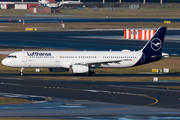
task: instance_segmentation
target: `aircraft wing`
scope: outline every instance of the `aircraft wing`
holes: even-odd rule
[[[132,59],[125,59],[123,60],[117,60],[111,61],[113,60],[109,61],[94,61],[84,62],[76,63],[74,64],[87,65],[91,65],[104,64],[112,63],[116,63],[120,64],[120,62],[127,61],[132,61]]]

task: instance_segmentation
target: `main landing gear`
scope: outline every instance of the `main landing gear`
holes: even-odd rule
[[[19,75],[22,76],[23,76],[23,72],[24,68],[20,68],[20,72]]]
[[[95,71],[94,73],[93,68],[89,67],[89,76],[95,76]]]

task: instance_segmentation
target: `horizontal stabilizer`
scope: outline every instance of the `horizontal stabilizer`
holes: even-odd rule
[[[162,53],[162,55],[156,55],[150,56],[153,58],[165,58],[169,57],[169,54],[165,53]]]

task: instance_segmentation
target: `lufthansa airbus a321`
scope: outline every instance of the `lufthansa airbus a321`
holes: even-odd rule
[[[163,45],[165,35],[167,27],[160,27],[156,32],[154,35],[141,50],[137,51],[121,50],[123,51],[20,51],[12,53],[6,58],[2,60],[2,64],[6,66],[11,67],[20,68],[20,75],[23,75],[23,69],[26,68],[48,68],[52,72],[59,72],[70,71],[70,73],[78,74],[87,73],[91,76],[95,75],[95,73],[92,69],[101,68],[123,68],[136,66],[145,64],[153,62],[169,57],[169,55],[161,52]]]

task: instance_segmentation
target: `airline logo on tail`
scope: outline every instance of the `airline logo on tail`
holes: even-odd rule
[[[159,38],[155,38],[151,41],[151,45],[150,43],[152,49],[155,51],[157,51],[161,49],[162,45],[162,43],[160,39]]]

